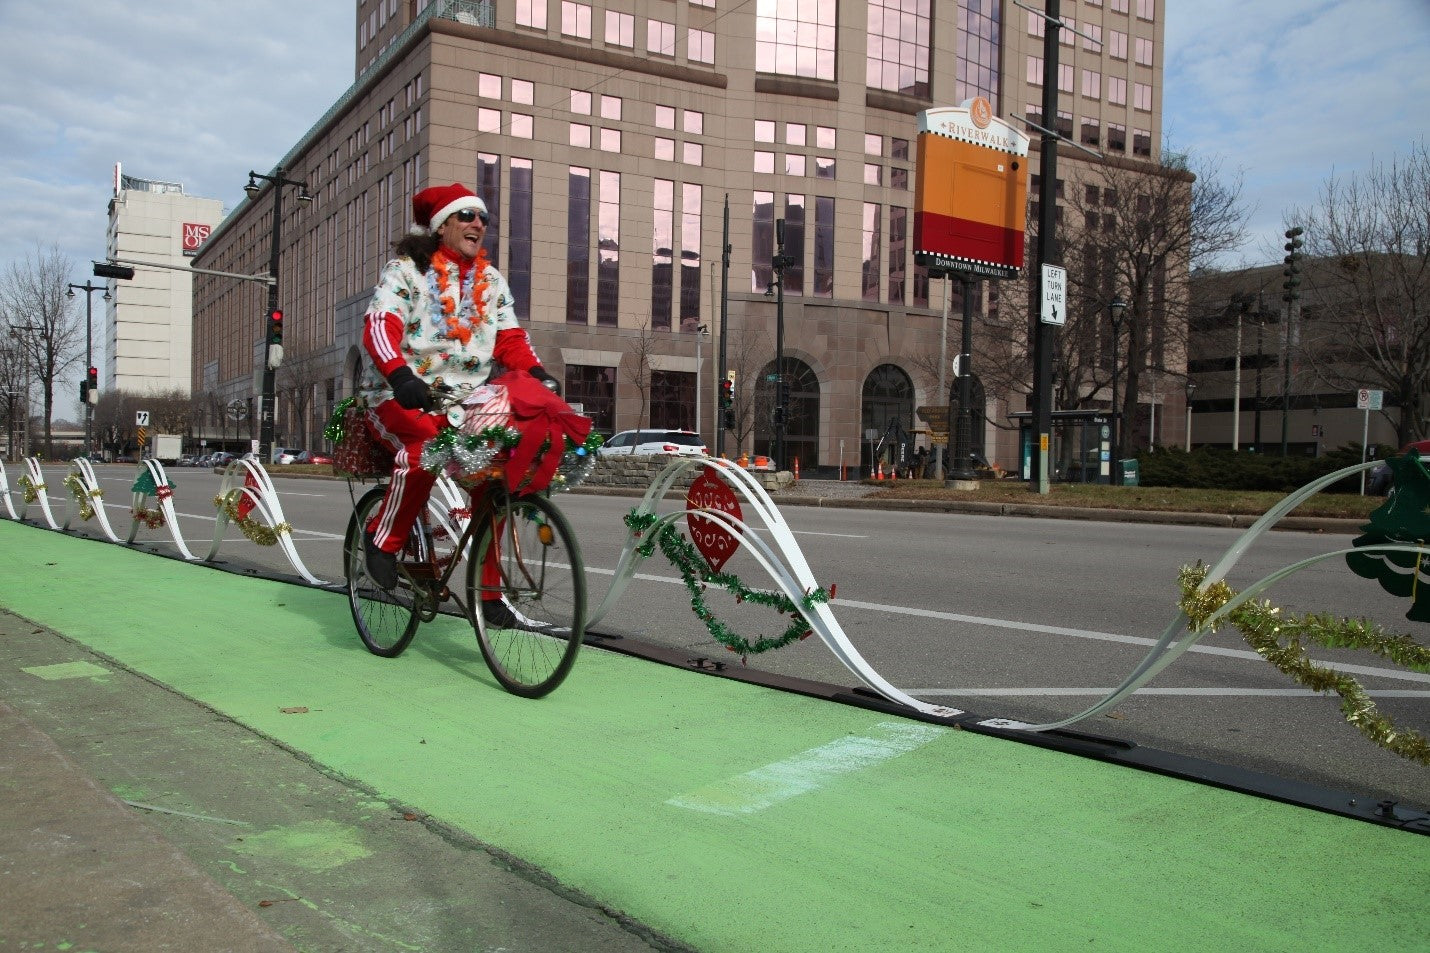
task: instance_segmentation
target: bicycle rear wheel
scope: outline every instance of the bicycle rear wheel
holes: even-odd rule
[[[568,676],[584,636],[586,591],[583,562],[575,536],[562,512],[545,497],[533,496],[500,499],[479,530],[468,568],[467,592],[481,652],[492,672],[505,689],[522,697],[539,698],[554,690]],[[499,597],[501,605],[489,605]]]
[[[360,637],[368,650],[378,656],[392,658],[401,654],[412,640],[419,625],[418,602],[408,579],[404,575],[394,590],[384,590],[368,576],[362,533],[381,504],[386,489],[379,485],[360,498],[349,521],[344,543],[344,562],[351,612]]]

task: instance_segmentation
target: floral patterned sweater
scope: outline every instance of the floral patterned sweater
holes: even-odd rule
[[[376,403],[392,396],[385,377],[404,363],[430,384],[440,376],[448,385],[487,383],[496,364],[513,371],[524,371],[540,364],[525,330],[518,325],[512,295],[506,279],[488,262],[484,252],[473,262],[462,262],[439,247],[426,274],[419,272],[411,258],[392,259],[385,265],[364,319],[363,344],[378,375],[370,375],[361,389]]]

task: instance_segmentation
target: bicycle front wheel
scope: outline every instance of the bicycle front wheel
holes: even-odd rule
[[[351,612],[360,637],[369,651],[378,656],[392,658],[402,654],[415,635],[419,622],[417,599],[408,580],[404,576],[394,590],[385,590],[376,584],[368,574],[362,534],[383,500],[385,488],[379,485],[360,498],[349,521],[344,543],[344,562]]]
[[[584,636],[586,591],[583,562],[577,542],[564,513],[546,498],[535,495],[498,501],[478,532],[475,547],[468,566],[467,592],[481,652],[492,673],[506,690],[523,697],[538,698],[554,690],[568,676]]]

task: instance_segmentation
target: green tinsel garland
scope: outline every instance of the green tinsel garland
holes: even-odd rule
[[[1335,691],[1342,699],[1340,707],[1347,721],[1378,745],[1407,760],[1430,766],[1430,740],[1415,730],[1398,730],[1390,719],[1380,713],[1360,684],[1348,675],[1312,663],[1302,645],[1303,639],[1331,648],[1367,649],[1411,670],[1430,673],[1430,651],[1408,635],[1390,636],[1379,626],[1366,620],[1336,619],[1328,615],[1311,613],[1300,617],[1283,616],[1280,609],[1265,601],[1259,603],[1247,602],[1232,610],[1225,618],[1240,630],[1246,642],[1260,655],[1301,685],[1321,693]],[[1203,628],[1208,618],[1237,594],[1222,580],[1200,590],[1209,569],[1200,565],[1183,568],[1178,576],[1182,594],[1180,605],[1195,632]]]
[[[649,557],[657,544],[665,556],[680,572],[685,585],[691,596],[692,609],[714,638],[744,660],[749,655],[780,648],[809,636],[813,632],[800,611],[829,602],[830,596],[822,587],[806,594],[798,605],[780,592],[748,589],[734,573],[712,571],[693,543],[667,523],[654,538],[648,539],[636,549],[641,557]],[[705,585],[720,586],[732,593],[738,602],[748,602],[773,608],[781,614],[791,614],[792,622],[780,636],[750,641],[732,632],[710,611],[703,598]],[[633,510],[625,518],[625,523],[637,537],[644,535],[658,519],[654,514],[641,514]]]
[[[325,437],[332,445],[336,446],[341,443],[346,436],[346,416],[349,409],[357,405],[362,398],[355,396],[340,400],[336,405],[324,432]]]
[[[41,492],[47,488],[45,483],[36,484],[26,475],[21,475],[17,481],[23,490],[24,503],[28,504],[37,501]]]
[[[260,546],[271,546],[275,544],[280,533],[291,533],[291,525],[285,522],[270,528],[251,518],[240,515],[238,505],[243,493],[242,488],[234,488],[229,491],[228,497],[216,496],[213,501],[216,508],[222,510],[249,540]]]
[[[86,491],[82,482],[77,475],[71,473],[65,477],[64,482],[78,506],[78,513],[83,521],[89,521],[95,514],[94,506],[90,502],[90,498],[101,498],[104,492],[97,488],[91,491]]]

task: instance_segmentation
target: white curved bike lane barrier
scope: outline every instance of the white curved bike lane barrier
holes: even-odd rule
[[[97,519],[102,531],[111,542],[120,543],[119,539],[109,521],[103,501],[103,491],[88,459],[82,457],[72,460],[70,470],[64,481],[69,493],[67,508],[63,529],[68,531],[77,515],[82,522],[87,522],[91,519]]]
[[[286,521],[278,495],[266,470],[256,460],[240,459],[232,462],[225,468],[219,494],[214,501],[217,512],[214,537],[205,561],[212,561],[217,555],[223,543],[227,525],[233,521],[254,544],[265,546],[277,544],[303,579],[313,586],[328,586],[326,582],[313,575],[306,567],[293,544],[290,524]]]
[[[126,543],[133,545],[141,525],[151,529],[166,529],[179,551],[187,561],[197,559],[188,548],[180,532],[172,500],[174,487],[165,473],[162,463],[148,458],[139,463],[132,491],[131,522]],[[157,509],[150,509],[147,502],[152,496],[157,502]]]
[[[16,520],[20,518],[15,509],[10,496],[11,492],[8,480],[8,475],[4,466],[3,461],[0,461],[0,499],[3,499],[3,503],[9,519]]]
[[[57,521],[50,506],[47,494],[47,486],[42,472],[39,457],[26,457],[23,461],[25,471],[17,480],[22,492],[22,502],[17,519],[23,521],[30,503],[35,502],[39,504],[45,521],[51,530],[60,530],[61,526]]]

